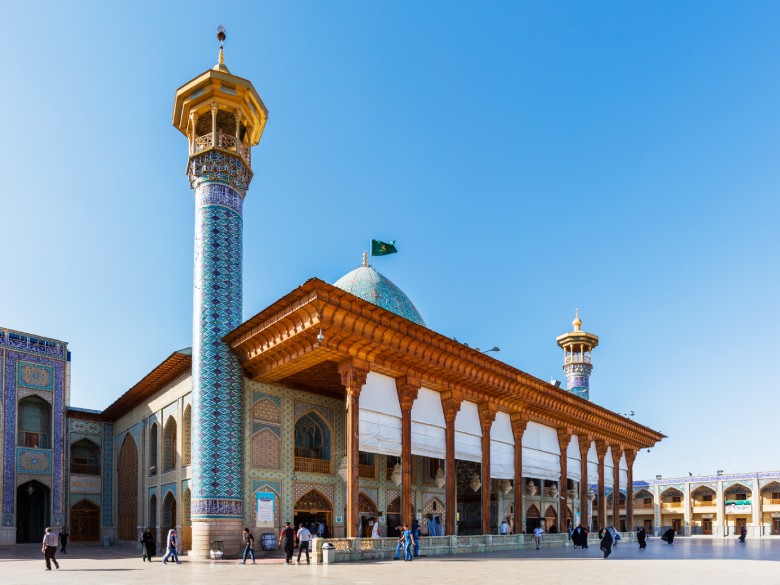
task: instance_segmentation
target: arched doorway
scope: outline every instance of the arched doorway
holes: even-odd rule
[[[545,531],[550,532],[557,532],[558,521],[558,515],[554,507],[551,505],[546,508],[545,514]]]
[[[138,465],[137,447],[133,437],[128,433],[125,437],[119,455],[117,469],[118,496],[117,500],[118,504],[117,509],[118,539],[136,541],[138,537],[138,525],[137,521],[138,505],[137,499]]]
[[[536,505],[532,504],[528,508],[526,512],[526,533],[531,534],[535,528],[541,527],[541,521],[540,514],[539,510]]]
[[[17,543],[33,542],[41,543],[45,529],[50,523],[50,488],[37,481],[28,481],[17,488]]]
[[[367,495],[360,491],[359,498],[360,536],[366,538],[371,536],[373,526],[371,522],[378,522],[377,511],[376,505],[374,503]]]
[[[162,507],[161,536],[167,538],[168,531],[172,529],[176,529],[176,500],[172,492],[168,491],[163,500]]]
[[[99,541],[100,537],[100,509],[98,505],[88,500],[82,500],[70,507],[70,539],[73,541]]]
[[[322,523],[326,526],[326,535],[332,535],[332,506],[328,499],[318,490],[314,489],[305,494],[295,503],[294,510],[294,523],[296,527],[301,523],[309,527],[314,521]]]
[[[397,529],[401,524],[401,515],[400,496],[397,496],[387,504],[387,516],[386,520],[387,532],[387,537],[398,537],[399,533]]]

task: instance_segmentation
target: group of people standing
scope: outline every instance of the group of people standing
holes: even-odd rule
[[[299,550],[296,564],[301,564],[301,556],[305,551],[306,559],[306,563],[310,565],[310,547],[313,536],[312,531],[307,528],[304,523],[300,523],[297,533],[292,527],[290,522],[286,522],[285,528],[280,532],[279,545],[284,548],[286,560],[286,564],[293,564],[292,559],[296,542],[297,541]],[[312,525],[312,529],[317,531],[317,535],[320,536],[319,532],[321,524],[315,522],[316,526]]]
[[[419,557],[419,526],[417,520],[414,519],[411,526],[407,525],[398,526],[397,529],[400,533],[395,552],[394,560],[399,560],[399,552],[403,548],[405,561],[412,561],[414,557]]]

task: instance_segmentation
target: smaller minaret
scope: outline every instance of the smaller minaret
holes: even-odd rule
[[[557,343],[564,351],[564,363],[563,367],[567,380],[567,390],[576,395],[589,400],[589,380],[592,369],[592,350],[598,346],[598,336],[580,330],[582,322],[579,317],[578,308],[573,323],[574,331],[565,334],[556,338]]]

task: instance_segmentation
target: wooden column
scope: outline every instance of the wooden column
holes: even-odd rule
[[[522,438],[528,423],[528,416],[524,413],[513,413],[510,417],[515,444],[514,461],[514,523],[513,532],[516,534],[522,533],[525,528],[523,521],[523,517],[525,512],[523,499],[524,489],[522,447]]]
[[[348,470],[347,491],[347,510],[346,525],[347,537],[357,537],[359,533],[359,395],[365,383],[368,372],[367,364],[362,367],[358,367],[353,359],[339,364],[340,379],[346,390],[346,421]]]
[[[571,439],[572,429],[569,427],[556,428],[558,438],[560,453],[560,470],[561,474],[559,484],[559,509],[561,512],[559,515],[559,533],[563,533],[567,531],[568,527],[568,463],[567,450]]]
[[[605,458],[608,447],[605,441],[601,440],[596,440],[596,448],[598,459],[598,492],[597,496],[598,502],[598,508],[599,528],[606,528],[606,510],[605,487]]]
[[[627,486],[626,507],[627,517],[626,521],[627,525],[627,530],[631,532],[634,530],[634,511],[633,476],[633,465],[638,451],[634,449],[626,449],[625,452],[627,463]]]
[[[613,463],[613,526],[618,530],[620,530],[620,505],[619,501],[620,491],[619,481],[620,477],[620,471],[619,466],[623,451],[623,447],[620,445],[611,445],[611,452]]]
[[[445,529],[446,535],[456,535],[457,487],[457,473],[455,459],[455,419],[459,410],[462,399],[462,395],[451,390],[441,395],[444,418],[446,423],[446,453],[445,470],[446,474],[445,495],[446,500]]]
[[[419,379],[411,376],[406,376],[396,379],[396,387],[402,415],[402,442],[401,465],[402,472],[401,495],[401,522],[411,524],[413,519],[410,514],[414,515],[415,508],[412,498],[412,473],[413,467],[412,463],[411,414],[412,406],[417,397],[421,384]]]
[[[491,534],[491,513],[490,515],[491,491],[490,454],[490,431],[497,412],[497,405],[488,402],[484,402],[479,404],[478,410],[482,434],[481,491],[482,501],[482,534]]]
[[[583,527],[588,528],[590,522],[588,512],[588,493],[589,489],[588,466],[588,455],[592,439],[591,435],[585,434],[579,434],[578,436],[581,459],[581,472],[580,497],[581,523]]]

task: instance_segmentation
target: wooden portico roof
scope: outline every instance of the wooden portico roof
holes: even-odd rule
[[[377,306],[316,278],[312,278],[259,313],[228,334],[224,339],[237,355],[247,377],[260,382],[280,383],[333,395],[345,392],[337,372],[337,364],[349,360],[362,364],[371,371],[397,378],[407,376],[420,380],[422,386],[441,392],[451,392],[462,399],[479,403],[490,402],[505,412],[522,414],[532,420],[557,428],[570,427],[571,432],[591,435],[593,439],[621,445],[626,449],[648,448],[664,438],[662,434],[552,385],[489,356]],[[317,338],[321,327],[324,338],[321,344]]]

